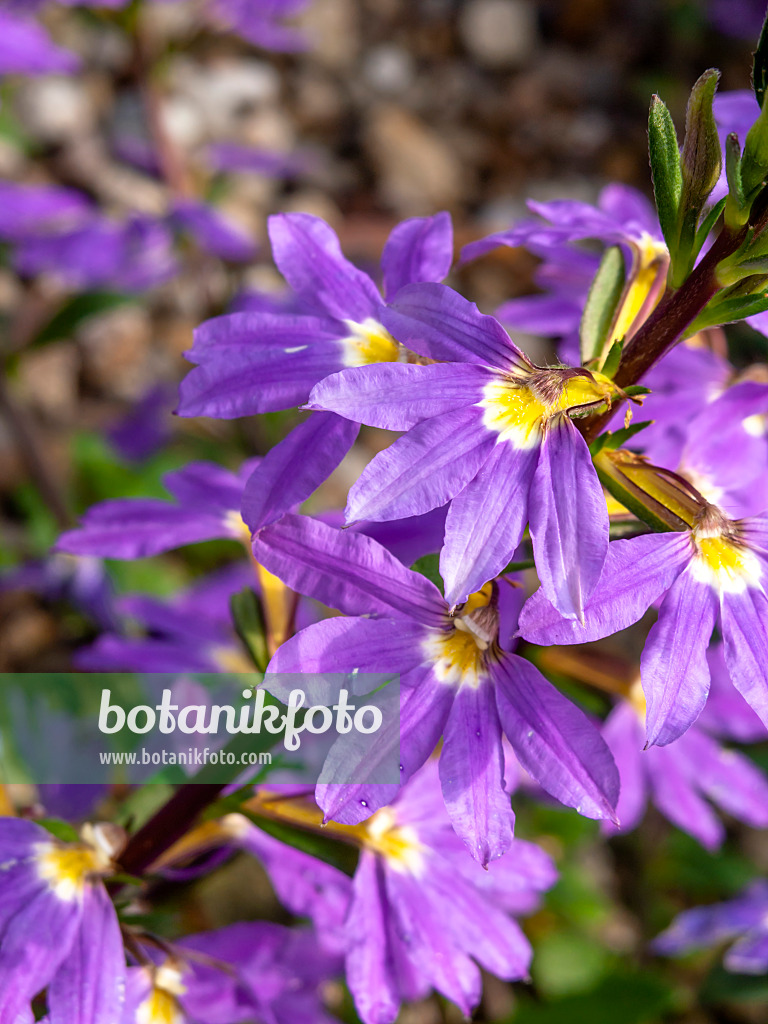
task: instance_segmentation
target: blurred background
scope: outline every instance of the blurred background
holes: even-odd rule
[[[112,497],[164,495],[161,476],[193,459],[211,459],[236,468],[245,457],[267,451],[297,420],[291,412],[233,421],[180,419],[171,415],[193,328],[208,317],[247,307],[252,292],[281,292],[266,236],[266,217],[275,211],[305,211],[324,217],[336,228],[347,256],[373,270],[388,232],[400,218],[451,211],[458,247],[525,216],[527,198],[594,200],[608,181],[625,182],[650,195],[645,129],[650,95],[662,94],[681,130],[688,90],[710,65],[722,70],[721,89],[746,88],[764,4],[737,0],[307,0],[289,20],[249,38],[204,2],[131,3],[121,9],[8,1],[0,7],[0,305],[0,672],[67,669],[73,649],[97,635],[98,619],[80,598],[90,585],[85,570],[65,557],[46,558],[52,541],[93,502]],[[650,960],[646,944],[683,904],[727,898],[768,865],[767,837],[729,821],[726,846],[712,854],[651,811],[641,832],[602,843],[595,822],[523,801],[519,833],[539,840],[557,857],[563,880],[529,927],[536,949],[533,990],[519,994],[490,978],[480,1016],[489,1021],[614,1024],[661,1020],[756,1022],[768,1020],[768,980],[726,975],[709,953],[679,965]],[[166,596],[234,558],[234,544],[213,541],[149,561],[111,563],[99,586]],[[531,290],[535,258],[520,250],[501,249],[457,272],[453,283],[485,310]],[[209,878],[184,908],[189,928],[221,923],[243,914],[243,885],[229,872]],[[349,485],[381,440],[368,430],[359,449],[324,488],[322,503],[342,505]],[[451,1021],[459,1012],[437,999],[404,1012],[403,1024]],[[21,21],[42,48],[37,66],[22,66]],[[261,913],[272,898],[242,864]],[[62,188],[31,202],[17,185]]]

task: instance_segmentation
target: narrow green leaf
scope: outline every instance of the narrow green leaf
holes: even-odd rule
[[[611,246],[605,252],[588,294],[580,328],[582,362],[586,364],[595,359],[601,359],[604,347],[609,337],[616,310],[624,288],[626,272],[623,254],[618,246]]]
[[[768,310],[768,294],[762,293],[723,299],[719,301],[714,301],[709,304],[687,329],[685,337],[690,337],[702,330],[707,328],[735,322]]]
[[[748,132],[746,137],[740,170],[744,195],[749,199],[751,193],[761,185],[768,172],[768,103],[764,102],[758,117]]]
[[[63,842],[77,842],[80,838],[76,829],[68,822],[55,818],[47,818],[45,819],[38,819],[36,823],[45,829],[56,838]]]
[[[245,807],[242,811],[258,828],[289,846],[335,867],[350,876],[354,875],[358,857],[357,851],[352,846],[340,841],[311,832],[300,830],[282,822],[275,821],[250,812]]]
[[[643,421],[641,422],[633,423],[628,426],[617,431],[607,432],[599,436],[590,446],[590,452],[594,455],[603,449],[614,450],[620,447],[638,433],[650,425],[654,421]]]
[[[757,47],[753,57],[752,80],[753,89],[759,106],[763,108],[768,78],[768,11],[767,11],[758,41]]]
[[[726,205],[727,197],[723,197],[711,208],[701,222],[696,233],[694,245],[694,258],[697,257],[709,235],[715,226],[719,218],[722,214]]]
[[[264,615],[259,597],[251,588],[247,587],[241,591],[232,595],[230,599],[230,608],[236,632],[246,648],[256,668],[260,671],[264,671],[270,659],[267,641]]]
[[[726,139],[725,154],[726,174],[730,195],[739,210],[743,209],[745,205],[745,200],[741,172],[741,149],[737,134],[731,132]]]
[[[623,340],[617,340],[612,345],[606,357],[600,372],[604,375],[612,379],[615,375],[619,366],[623,349]]]
[[[655,200],[661,227],[667,246],[672,254],[676,250],[677,238],[677,221],[680,198],[682,190],[682,176],[677,136],[669,110],[660,98],[654,94],[651,102],[648,128],[649,152]]]

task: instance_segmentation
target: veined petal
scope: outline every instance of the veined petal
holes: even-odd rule
[[[512,844],[514,818],[509,797],[504,790],[502,735],[492,684],[487,681],[476,687],[462,685],[457,692],[446,726],[439,764],[439,774],[447,811],[454,829],[466,844],[476,860],[486,867],[490,861],[500,857]]]
[[[313,413],[307,420],[292,430],[290,434],[269,451],[246,483],[242,498],[242,516],[251,531],[255,532],[278,519],[288,510],[306,500],[339,464],[352,446],[358,432],[358,424],[331,413]]]
[[[338,340],[331,343],[317,343],[311,347],[289,346],[279,354],[271,353],[268,358],[261,359],[225,352],[194,368],[180,383],[177,414],[184,417],[206,416],[229,419],[289,408],[305,403],[313,386],[320,380],[343,367],[343,352]]]
[[[90,886],[85,890],[81,924],[65,963],[55,975],[48,992],[49,1017],[50,1024],[113,1024],[120,1020],[125,991],[125,956],[120,929],[114,907],[102,885]]]
[[[320,310],[340,319],[350,319],[360,323],[371,317],[375,317],[382,300],[375,286],[368,275],[359,270],[344,257],[336,234],[322,219],[305,213],[275,214],[268,219],[268,229],[275,261],[282,274],[300,298],[308,307]]]
[[[62,533],[55,546],[55,550],[75,555],[88,555],[127,560],[152,556],[184,545],[211,539],[227,538],[233,536],[231,526],[222,514],[211,513],[207,508],[199,511],[174,505],[160,499],[113,499],[95,506],[85,515],[82,527]]]
[[[686,762],[680,757],[679,746],[685,741],[681,739],[680,743],[664,748],[656,748],[645,752],[647,773],[653,794],[653,802],[667,819],[679,828],[694,836],[702,846],[711,851],[716,850],[721,844],[725,835],[724,827],[710,806],[697,792],[696,779],[688,774]]]
[[[500,573],[509,562],[520,540],[528,518],[528,496],[538,456],[538,448],[517,448],[512,442],[504,441],[497,444],[476,476],[452,500],[446,520],[445,544],[440,557],[440,571],[445,583],[445,598],[451,607],[479,590],[488,581]]]
[[[81,919],[82,905],[78,900],[60,899],[47,885],[33,900],[11,919],[3,935],[0,963],[0,1021],[12,1021],[27,1009],[34,996],[47,986],[70,951]]]
[[[334,617],[308,626],[283,643],[274,654],[267,670],[267,675],[278,673],[405,673],[423,662],[424,656],[422,647],[425,630],[420,624],[396,619],[375,619],[356,617]]]
[[[551,421],[544,435],[539,461],[533,480],[530,496],[530,528],[537,570],[544,595],[565,617],[584,621],[584,607],[599,581],[608,548],[608,515],[603,491],[593,467],[589,450],[584,439],[567,416],[559,416]]]
[[[505,654],[497,661],[491,663],[492,678],[495,685],[499,716],[503,729],[523,767],[548,792],[566,806],[570,806],[586,817],[615,819],[614,810],[619,794],[619,775],[607,745],[585,714],[560,693],[527,661],[515,655]]]
[[[645,767],[648,759],[642,752],[644,737],[643,727],[633,707],[628,702],[622,702],[611,711],[603,726],[602,735],[614,758],[620,777],[620,791],[616,809],[616,814],[621,832],[633,830],[640,821],[645,810],[647,793]],[[613,832],[616,826],[603,821],[604,831]]]
[[[366,758],[379,755],[381,760],[391,758],[399,750],[401,784],[406,782],[427,760],[433,752],[445,727],[454,699],[454,689],[437,681],[430,666],[420,666],[401,676],[400,684],[400,710],[399,723],[391,718],[377,735],[376,744],[368,744]],[[327,818],[349,824],[356,824],[366,819],[375,811],[392,801],[398,791],[398,786],[382,785],[319,784],[316,788],[316,800]]]
[[[347,369],[326,378],[313,388],[309,398],[308,408],[330,410],[350,419],[383,429],[407,430],[427,419],[446,414],[476,403],[482,398],[484,385],[492,378],[491,372],[480,366],[446,363],[419,365],[395,363],[380,363]]]
[[[237,474],[216,463],[201,461],[196,461],[163,476],[162,483],[181,505],[193,505],[200,511],[204,507],[223,513],[239,510],[244,483],[260,461],[259,457],[244,461]]]
[[[482,426],[480,408],[468,407],[450,415],[435,417],[419,424],[372,460],[350,491],[346,513],[348,523],[364,519],[378,520],[397,519],[425,513],[444,504],[458,493],[477,473],[493,450],[496,437]]]
[[[768,779],[761,769],[748,757],[740,752],[722,747],[719,743],[700,729],[692,729],[673,748],[687,764],[690,776],[701,791],[716,805],[737,819],[757,828],[768,827]]]
[[[185,354],[189,361],[198,364],[212,361],[225,354],[255,363],[272,358],[278,358],[288,350],[307,351],[319,343],[335,344],[344,332],[344,325],[334,318],[285,313],[244,311],[224,315],[207,320],[195,329],[193,347]]]
[[[426,625],[445,625],[445,603],[438,589],[424,577],[407,569],[383,547],[365,535],[335,529],[309,517],[286,514],[281,520],[266,527],[254,538],[253,551],[257,561],[299,593],[304,593],[347,614],[378,614],[401,619],[413,619]]]
[[[717,615],[717,596],[711,587],[696,580],[689,568],[679,576],[666,595],[660,607],[658,620],[649,633],[641,660],[641,678],[647,703],[646,732],[648,745],[666,745],[681,736],[697,718],[706,701],[710,679],[706,653]]]
[[[725,662],[733,684],[768,728],[768,625],[768,600],[764,592],[752,587],[747,587],[740,593],[723,593],[721,597],[721,623],[723,635]]]
[[[453,233],[450,213],[441,212],[431,217],[411,218],[400,223],[393,229],[384,247],[381,262],[384,279],[385,298],[389,301],[397,291],[408,284],[422,282],[440,282],[448,275],[453,259]]]
[[[640,619],[645,612],[673,583],[694,553],[689,532],[670,534],[650,534],[631,539],[615,541],[609,544],[601,579],[585,609],[585,623],[563,618],[547,599],[542,587],[533,595],[523,608],[520,618],[520,634],[528,641],[542,645],[583,643],[600,639],[626,628]]]
[[[515,345],[501,325],[494,317],[480,313],[476,306],[447,286],[433,283],[407,285],[399,291],[390,305],[381,311],[380,320],[394,337],[404,345],[424,356],[442,361],[479,363],[506,371],[523,366],[529,368],[531,364]]]

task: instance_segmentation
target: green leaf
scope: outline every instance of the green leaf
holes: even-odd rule
[[[521,999],[519,1008],[511,1019],[512,1024],[573,1024],[584,1021],[594,1024],[653,1024],[667,1018],[667,1013],[674,1008],[674,992],[665,980],[647,972],[642,974],[610,975],[589,992],[578,994],[544,1003]]]
[[[768,310],[768,294],[764,291],[760,293],[711,301],[689,327],[686,331],[686,337],[690,337],[702,330],[707,328],[735,322]]]
[[[440,590],[441,594],[444,593],[444,584],[439,569],[439,554],[433,553],[421,557],[411,566],[411,570],[424,576],[429,580]]]
[[[621,356],[623,349],[623,340],[617,340],[612,345],[606,357],[600,372],[612,379],[615,375],[619,367]]]
[[[742,187],[746,197],[762,184],[768,171],[768,103],[764,102],[759,115],[747,134],[741,164]]]
[[[753,56],[752,83],[755,95],[759,106],[763,108],[768,78],[768,11],[763,23],[756,50]]]
[[[725,151],[726,175],[729,189],[729,193],[739,210],[743,209],[745,205],[745,198],[741,173],[741,147],[736,133],[731,133],[727,136]]]
[[[265,619],[260,599],[252,588],[247,587],[230,597],[230,607],[235,629],[249,654],[257,670],[264,672],[270,659],[266,635]]]
[[[726,207],[727,197],[722,197],[708,212],[699,225],[696,233],[694,245],[694,256],[698,256],[704,243],[708,237]]]
[[[623,254],[618,246],[612,246],[605,251],[594,279],[590,287],[580,327],[582,362],[586,364],[593,360],[602,359],[603,350],[609,338],[612,324],[625,284],[626,271]]]
[[[662,232],[670,253],[674,253],[677,245],[677,221],[682,185],[682,176],[678,143],[675,127],[668,109],[660,97],[654,95],[651,102],[648,128],[649,152],[655,200]]]
[[[127,303],[135,302],[135,297],[126,294],[109,292],[87,292],[75,296],[64,303],[47,324],[38,333],[33,340],[32,345],[40,345],[71,336],[80,324],[91,317],[107,312]]]
[[[68,822],[55,818],[48,818],[46,819],[37,819],[36,824],[38,824],[59,840],[67,843],[79,841],[80,838],[76,829]]]
[[[241,811],[260,829],[289,846],[294,848],[333,866],[351,876],[354,875],[358,857],[354,847],[334,839],[292,827],[284,823],[264,818],[245,809]]]
[[[630,424],[629,426],[613,432],[606,432],[595,439],[590,446],[590,451],[593,455],[604,449],[614,450],[620,447],[645,428],[651,425],[652,421],[645,421]]]

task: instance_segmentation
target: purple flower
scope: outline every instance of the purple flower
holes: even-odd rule
[[[165,446],[170,437],[168,418],[172,404],[170,387],[162,383],[152,386],[109,431],[108,436],[112,445],[123,459],[130,462],[142,462]]]
[[[254,669],[233,632],[229,603],[232,595],[247,586],[254,586],[257,582],[252,566],[236,564],[214,573],[168,602],[138,594],[124,595],[116,600],[116,610],[127,620],[142,627],[145,635],[137,636],[133,630],[125,633],[105,632],[92,645],[80,649],[75,656],[76,666],[85,671],[134,671],[158,673],[205,672],[249,672]]]
[[[184,545],[212,539],[229,538],[248,543],[250,534],[239,516],[244,484],[254,467],[254,460],[247,460],[237,475],[213,463],[196,462],[166,475],[162,482],[177,501],[135,498],[107,500],[91,507],[84,516],[82,526],[62,534],[56,545],[56,550],[79,555],[95,555],[116,559],[133,559],[152,556]]]
[[[402,350],[380,321],[385,303],[372,280],[343,257],[336,234],[321,219],[305,214],[283,214],[269,218],[269,232],[276,264],[295,293],[297,308],[234,313],[211,320],[198,327],[189,357],[197,366],[180,385],[179,415],[230,418],[288,408],[305,403],[314,384],[344,367],[400,359]],[[382,259],[386,299],[391,300],[404,285],[417,281],[439,281],[449,272],[452,256],[452,230],[448,214],[406,221],[394,229],[385,247]]]
[[[308,4],[310,0],[209,0],[211,16],[223,22],[225,26],[247,41],[266,49],[280,51],[293,51],[305,49],[306,44],[304,37],[298,30],[284,23],[284,19],[289,18],[301,12]]]
[[[67,1021],[86,1021],[90,1024],[111,1024],[120,1019],[124,991],[125,957],[117,916],[101,880],[115,870],[111,859],[117,852],[108,826],[84,826],[79,843],[62,843],[33,822],[12,818],[1,818],[0,829],[0,1020],[12,1022],[34,1018],[29,1014],[31,1000],[46,987],[51,1024]]]
[[[14,261],[19,273],[30,276],[45,273],[55,275],[72,288],[110,288],[121,291],[143,291],[167,280],[177,272],[177,265],[172,249],[172,236],[161,220],[135,213],[122,224],[96,215],[86,224],[71,231],[26,238],[16,249]]]
[[[390,364],[345,370],[314,387],[309,407],[328,410],[378,427],[408,432],[388,449],[376,456],[350,491],[346,521],[391,519],[422,514],[451,500],[440,563],[448,604],[455,605],[504,570],[529,523],[536,563],[545,592],[563,614],[577,618],[599,578],[608,543],[608,517],[605,502],[586,444],[569,417],[610,403],[617,390],[608,377],[582,369],[536,367],[518,350],[499,323],[444,285],[430,284],[404,287],[382,315],[393,334],[428,358],[449,361],[423,365]]]
[[[363,1024],[392,1024],[402,1003],[426,997],[433,988],[457,1004],[467,1017],[481,999],[480,967],[508,981],[527,977],[532,950],[512,916],[535,910],[539,894],[553,885],[557,874],[548,856],[533,844],[515,839],[505,857],[492,863],[486,871],[473,861],[452,829],[442,804],[436,766],[431,762],[407,784],[392,804],[379,810],[361,826],[328,825],[325,832],[361,848],[360,858],[353,881],[336,869],[266,836],[242,817],[232,815],[223,822],[225,834],[263,861],[280,897],[293,912],[302,916],[313,905],[316,928],[330,927],[334,944],[340,943],[345,952],[347,981]],[[275,806],[286,808],[286,820],[290,821],[291,803],[280,798]],[[296,820],[308,820],[309,809]]]
[[[23,13],[17,14],[10,10],[0,10],[0,75],[7,74],[39,75],[50,73],[72,73],[78,69],[80,62],[75,55],[55,45],[41,26]]]
[[[91,216],[92,207],[84,195],[75,190],[53,186],[32,186],[9,182],[0,182],[0,240],[12,242],[20,242],[33,237],[73,228],[81,224]]]
[[[712,504],[704,506],[692,531],[651,535],[611,543],[600,583],[585,608],[585,623],[561,618],[541,588],[524,607],[520,619],[520,634],[533,643],[581,643],[605,637],[636,622],[654,602],[661,598],[658,620],[650,630],[641,661],[642,684],[647,702],[647,744],[669,745],[692,725],[706,703],[710,676],[706,653],[716,620],[723,636],[725,662],[733,684],[764,723],[768,724],[768,604],[765,589],[768,572],[768,516],[764,514],[733,522]]]
[[[29,590],[49,601],[66,600],[83,611],[103,628],[111,628],[116,624],[112,586],[100,559],[88,556],[74,558],[62,553],[52,555],[45,560],[31,561],[0,575],[0,593],[13,590]]]
[[[197,1024],[219,1024],[257,1019],[276,1024],[332,1024],[332,1019],[324,1012],[318,991],[321,983],[336,971],[336,961],[320,950],[314,937],[308,932],[265,922],[236,923],[211,932],[189,936],[173,944],[171,956],[160,956],[156,949],[148,947],[146,952],[156,963],[128,970],[123,1024],[180,1024],[187,1021]]]
[[[768,827],[768,779],[746,756],[724,748],[696,723],[672,745],[664,747],[655,746],[644,751],[644,703],[642,699],[637,709],[629,702],[622,702],[608,716],[603,729],[603,735],[615,759],[621,778],[620,795],[616,810],[621,832],[631,831],[640,822],[648,798],[675,825],[694,836],[702,845],[711,850],[720,846],[726,834],[722,824],[706,800],[756,829]],[[603,831],[614,832],[614,825],[603,823]]]
[[[758,880],[752,884],[736,899],[714,905],[694,908],[679,915],[668,929],[659,935],[653,943],[654,949],[663,955],[678,956],[692,950],[720,945],[725,942],[732,943],[724,959],[724,965],[728,971],[747,974],[762,974],[768,971],[768,881]]]
[[[188,232],[205,252],[231,262],[249,262],[256,256],[257,248],[249,233],[220,211],[202,202],[187,199],[175,201],[170,217],[172,223],[179,228]]]
[[[436,587],[424,577],[408,570],[371,538],[333,529],[305,517],[289,515],[256,535],[253,548],[257,560],[291,587],[349,615],[309,626],[281,646],[270,663],[268,672],[399,672],[401,689],[399,722],[391,721],[380,731],[380,750],[400,749],[401,781],[405,781],[425,762],[443,735],[439,772],[446,804],[454,828],[484,865],[510,846],[514,819],[503,782],[502,733],[507,735],[522,765],[552,796],[590,818],[612,817],[618,783],[615,766],[602,739],[585,715],[548,683],[530,663],[507,650],[514,627],[515,589],[506,582],[486,586],[453,612]],[[398,792],[395,786],[357,786],[328,784],[317,787],[317,800],[329,818],[356,824]]]

